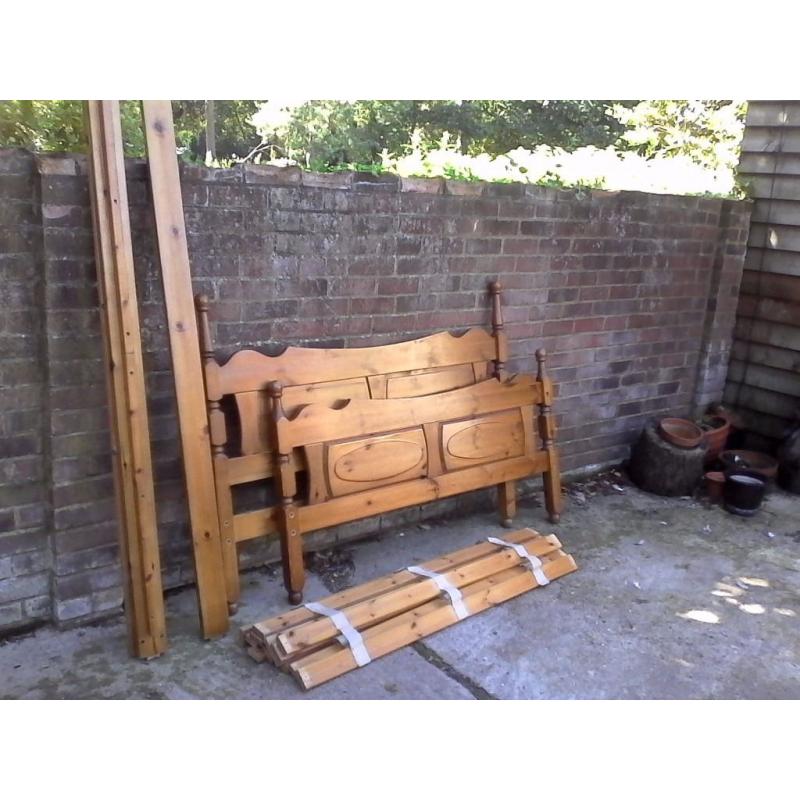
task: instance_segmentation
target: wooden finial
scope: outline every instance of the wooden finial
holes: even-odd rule
[[[209,304],[209,299],[207,295],[203,294],[199,294],[195,296],[195,304],[197,312],[200,343],[202,356],[206,359],[213,358],[214,352],[213,342],[211,337],[209,320],[208,316]]]
[[[537,380],[543,380],[545,376],[545,364],[547,356],[546,350],[543,347],[536,350],[535,356],[537,363]]]

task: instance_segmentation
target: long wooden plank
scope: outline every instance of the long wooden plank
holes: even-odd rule
[[[449,601],[439,598],[364,631],[362,637],[372,659],[378,658],[452,625],[459,621]],[[520,566],[516,566],[471,585],[461,593],[470,616],[538,587],[530,570]],[[358,667],[349,648],[336,644],[289,665],[289,669],[303,688],[310,689]],[[575,562],[569,554],[559,553],[543,557],[543,571],[551,581],[578,569]]]
[[[334,594],[320,600],[325,605],[332,608],[342,609],[375,596],[415,582],[417,577],[406,571],[402,570]],[[433,571],[442,572],[490,554],[496,551],[496,546],[486,541],[481,542],[422,563],[421,566]],[[315,619],[316,615],[304,607],[298,607],[246,627],[241,630],[256,629],[264,638],[276,634]],[[538,532],[528,527],[504,535],[502,539],[521,544],[540,536]]]
[[[110,200],[103,129],[102,105],[97,101],[86,101],[86,126],[89,145],[89,176],[101,325],[107,371],[106,383],[112,442],[113,465],[124,596],[129,652],[137,656],[141,638],[148,638],[147,605],[141,571],[140,545],[137,540],[138,526],[135,491],[127,469],[130,459],[123,458],[122,454],[131,452],[130,429],[125,423],[126,383],[120,377],[126,373],[125,368],[115,369],[114,364],[121,364],[124,359],[119,305],[115,300],[117,288],[115,252],[110,214]]]
[[[298,507],[300,526],[303,533],[346,522],[380,514],[417,504],[423,504],[461,493],[488,487],[541,472],[548,466],[547,452],[538,451],[531,456],[525,456],[465,469],[431,478],[422,478],[393,486],[379,487],[365,492],[332,499],[323,504]],[[277,531],[275,508],[268,508],[238,514],[233,518],[236,541],[244,541]]]
[[[207,416],[203,394],[203,376],[193,296],[171,105],[170,101],[146,101],[142,105],[149,170],[175,385],[181,441],[197,582],[199,609],[203,634],[207,639],[222,634],[228,630],[228,611],[222,543],[217,509]]]
[[[397,615],[439,596],[441,589],[429,578],[419,578],[416,582],[348,607],[347,618],[353,627],[360,629]],[[450,584],[459,589],[524,562],[513,549],[496,547],[496,552],[441,573]],[[339,631],[329,618],[320,618],[291,629],[277,636],[276,646],[280,655],[289,656],[339,636]],[[529,542],[524,546],[529,554],[540,558],[562,548],[556,536],[548,536]]]
[[[90,188],[101,313],[113,447],[114,472],[129,649],[137,657],[152,657],[163,653],[167,646],[165,617],[158,542],[148,416],[133,260],[119,106],[117,101],[86,101],[89,142]]]

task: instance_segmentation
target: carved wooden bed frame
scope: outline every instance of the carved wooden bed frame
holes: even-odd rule
[[[545,373],[545,351],[537,350],[538,376],[506,376],[507,344],[503,328],[500,285],[495,281],[489,288],[492,300],[492,330],[473,328],[460,335],[444,332],[409,341],[372,347],[331,349],[289,347],[274,357],[249,349],[238,350],[222,364],[215,359],[208,318],[209,302],[204,296],[196,297],[219,519],[223,542],[226,593],[231,612],[235,611],[240,594],[237,543],[279,532],[286,585],[292,601],[299,603],[303,580],[301,533],[483,487],[496,485],[502,523],[509,525],[516,511],[515,480],[533,474],[543,474],[546,505],[551,521],[558,522],[562,503],[552,406],[552,383]],[[350,437],[345,428],[360,442],[366,436],[389,442],[399,429],[412,429],[418,447],[424,447],[424,459],[397,475],[369,482],[360,492],[337,479],[331,455],[363,446],[336,441]],[[513,423],[508,416],[493,422],[491,441],[506,444],[488,459],[486,452],[459,465],[443,456],[442,445],[454,438],[457,424],[482,439],[487,438],[471,419],[501,407],[519,418]],[[277,504],[235,514],[233,487],[277,477]],[[328,432],[315,428],[317,440],[286,446],[318,416],[332,423]],[[295,499],[296,473],[305,473],[311,492],[300,505]],[[539,450],[533,443],[533,405],[538,406]],[[375,422],[360,428],[351,420],[368,418]],[[438,414],[439,408],[462,414],[456,418]],[[392,427],[380,428],[381,414]],[[284,436],[279,453],[278,436]]]

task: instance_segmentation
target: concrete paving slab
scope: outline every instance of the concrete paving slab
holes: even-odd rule
[[[426,644],[461,673],[497,698],[799,698],[800,686],[800,543],[787,534],[800,530],[800,499],[776,491],[758,516],[748,520],[691,500],[663,500],[626,486],[625,493],[594,498],[564,515],[556,532],[579,563],[580,571],[426,639]],[[518,520],[536,526],[541,524],[539,512],[525,508]]]
[[[448,629],[312,691],[303,693],[289,678],[269,666],[252,662],[239,646],[235,631],[213,643],[199,640],[194,590],[183,590],[168,597],[170,651],[149,663],[127,658],[122,619],[64,632],[48,628],[0,643],[0,698],[215,698],[272,699],[661,698],[800,698],[800,498],[774,490],[757,516],[746,520],[691,499],[666,499],[648,495],[613,477],[571,485],[569,506],[559,526],[550,526],[534,498],[521,502],[517,524],[556,533],[578,562],[579,571]],[[473,543],[489,535],[503,535],[493,512],[451,517],[422,525],[412,524],[338,551],[336,573],[310,574],[305,597],[318,600],[343,584],[355,584]],[[245,573],[237,626],[262,619],[286,607],[277,569],[266,568]]]

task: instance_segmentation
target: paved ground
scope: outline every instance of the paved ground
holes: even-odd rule
[[[578,572],[475,617],[310,692],[302,693],[288,677],[246,658],[233,634],[209,644],[198,639],[194,591],[182,591],[167,598],[171,647],[165,657],[142,663],[126,657],[122,620],[65,632],[48,629],[0,644],[0,698],[660,698],[800,698],[800,497],[774,491],[758,515],[748,521],[691,499],[664,499],[642,493],[613,476],[570,487],[569,506],[558,528],[548,525],[542,509],[532,500],[522,504],[518,523],[557,533],[579,564]],[[320,575],[311,574],[306,597],[315,600],[330,593],[321,580],[356,583],[501,533],[492,513],[440,521],[425,529],[402,530],[350,547],[351,561],[320,565]],[[238,625],[264,618],[283,608],[283,593],[274,569],[246,573],[243,602],[236,620]]]

